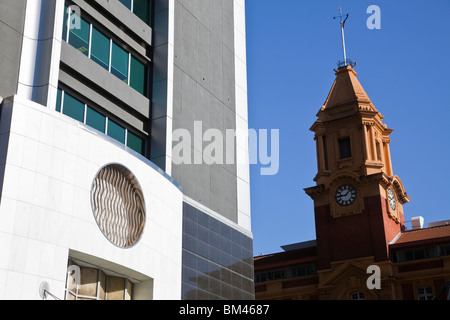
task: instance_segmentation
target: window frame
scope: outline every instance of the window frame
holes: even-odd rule
[[[425,287],[419,287],[416,289],[417,295],[417,299],[420,300],[432,300],[434,296],[433,293],[433,287],[429,286]],[[423,292],[422,293],[419,291],[423,290]]]
[[[296,265],[291,267],[276,269],[272,269],[259,272],[255,272],[254,279],[255,283],[260,283],[269,281],[273,281],[287,279],[293,279],[303,277],[313,276],[317,274],[317,265],[314,263],[303,263],[305,264]]]
[[[71,30],[68,26],[70,22],[70,16],[72,16],[68,14],[66,22],[65,20],[66,26],[66,32],[67,32],[65,41],[80,52],[86,56],[90,57],[91,38],[92,32],[92,24],[87,20],[81,16],[78,17],[80,20],[81,25],[84,21],[89,27],[87,45],[87,51],[86,53],[81,51],[77,48],[71,43],[70,42],[72,37],[70,35],[75,36],[79,38],[83,41],[75,32]],[[66,12],[68,11],[69,7],[65,6]]]
[[[106,70],[108,70],[108,72],[110,72],[111,60],[111,39],[104,31],[99,28],[91,24],[91,34],[90,38],[91,48],[89,52],[89,58],[101,66]],[[93,60],[92,50],[94,42],[93,39],[94,35],[94,31],[98,33],[105,38],[108,42],[108,62],[106,67],[97,61],[95,60],[102,60],[96,57]]]
[[[117,276],[111,274],[105,269],[94,266],[84,266],[79,265],[73,261],[69,260],[69,266],[79,268],[80,272],[80,283],[75,283],[75,291],[70,288],[69,283],[71,279],[71,274],[67,271],[66,277],[64,293],[64,300],[72,300],[68,297],[73,297],[75,301],[80,299],[81,300],[113,301],[107,298],[110,293],[109,288],[109,283],[110,279],[118,279],[123,280],[123,299],[117,301],[128,301],[127,296],[131,300],[133,300],[134,292],[134,286],[133,282],[129,279],[125,277]],[[83,283],[83,270],[89,270],[96,271],[97,281],[94,283],[96,287],[96,296],[84,295],[79,293],[80,287]],[[103,290],[104,290],[102,298],[101,294],[102,284],[104,285]]]
[[[149,88],[148,78],[149,66],[150,65],[137,55],[124,48],[120,41],[118,41],[111,37],[108,32],[101,27],[92,23],[89,19],[86,19],[80,14],[79,18],[89,24],[89,30],[88,49],[86,54],[80,51],[82,53],[90,59],[120,80],[139,93],[147,97],[148,96]],[[92,58],[93,30],[94,28],[109,40],[109,57],[108,68],[105,68],[103,65]],[[127,60],[127,70],[126,81],[122,80],[119,76],[112,72],[113,56],[113,44],[114,44],[128,55]],[[137,86],[131,84],[135,82],[130,79],[134,78],[134,73],[131,72],[132,61],[136,61],[144,70],[144,74],[142,86],[142,91],[136,89]],[[68,3],[64,3],[65,13],[65,18],[63,22],[63,32],[65,29],[66,33],[62,35],[62,40],[76,49],[70,42],[70,29],[68,26],[70,22],[70,15],[67,14],[70,7]]]
[[[95,130],[124,145],[128,149],[132,150],[137,153],[145,157],[146,153],[146,139],[133,130],[130,130],[127,126],[123,126],[119,121],[105,114],[96,108],[91,105],[84,102],[82,98],[81,100],[78,95],[71,92],[72,91],[67,92],[64,88],[59,87],[57,94],[60,98],[56,100],[60,103],[55,106],[55,111],[64,115],[70,118],[80,122],[89,127]],[[64,101],[66,95],[67,95],[83,104],[84,104],[84,110],[83,121],[80,121],[64,113]],[[91,109],[101,115],[105,117],[105,131],[103,132],[97,128],[87,124],[87,113],[89,109]],[[124,129],[124,142],[117,139],[108,134],[108,126],[110,121],[114,123],[118,126]],[[128,132],[131,132],[131,134],[141,140],[141,152],[139,152],[133,148],[128,144]]]
[[[129,10],[135,15],[142,21],[147,24],[150,25],[151,21],[152,11],[153,11],[152,6],[152,0],[147,0],[148,4],[147,10],[148,8],[148,10],[146,18],[147,18],[147,21],[146,21],[139,15],[134,11],[135,7],[134,5],[136,0],[129,0],[130,2],[130,7],[129,7],[120,0],[117,1],[121,3],[121,4]]]

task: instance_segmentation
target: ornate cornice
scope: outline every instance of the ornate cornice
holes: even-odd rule
[[[374,174],[366,176],[361,176],[361,183],[367,183],[378,182],[384,189],[393,188],[398,198],[398,200],[402,205],[409,202],[411,198],[407,194],[405,190],[401,181],[398,176],[393,176],[391,177],[382,172],[380,173]]]
[[[318,185],[318,186],[306,188],[304,189],[305,193],[309,196],[314,200],[318,198],[318,197],[325,188],[324,185]]]
[[[394,188],[398,198],[398,200],[402,205],[406,203],[409,203],[410,199],[405,190],[401,181],[398,176],[394,176],[392,182]]]

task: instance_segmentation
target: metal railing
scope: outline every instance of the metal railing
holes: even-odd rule
[[[345,66],[349,66],[353,67],[357,65],[357,63],[353,63],[350,59],[346,59],[343,61],[338,61],[338,68],[345,67]]]

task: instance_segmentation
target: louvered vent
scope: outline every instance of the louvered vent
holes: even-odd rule
[[[144,229],[146,212],[143,194],[139,184],[135,176],[126,168],[117,164],[111,164],[101,169],[98,173],[92,184],[91,197],[91,203],[95,219],[100,229],[108,240],[117,246],[123,248],[127,248],[132,246],[137,243],[142,235]]]

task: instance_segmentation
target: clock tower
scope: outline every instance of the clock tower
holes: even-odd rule
[[[373,256],[374,262],[387,260],[389,256],[388,245],[404,228],[403,204],[410,202],[400,178],[393,174],[389,144],[392,131],[383,122],[383,116],[378,112],[358,80],[352,65],[347,64],[336,70],[336,77],[326,101],[317,114],[317,120],[309,130],[314,131],[317,150],[318,172],[314,179],[317,185],[304,190],[314,200],[315,220],[319,262],[319,269],[327,269],[332,262]]]

